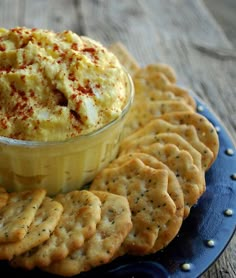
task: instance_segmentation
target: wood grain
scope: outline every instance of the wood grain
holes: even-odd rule
[[[203,0],[208,9],[209,9],[217,21],[222,27],[226,35],[233,45],[236,47],[236,19],[235,15],[236,7],[236,1],[234,0],[223,0],[225,1],[219,0]]]
[[[145,0],[133,0],[129,1],[123,0],[89,0],[85,1],[43,0],[34,1],[28,0],[0,0],[0,26],[8,28],[18,26],[37,27],[51,29],[58,31],[69,29],[81,35],[87,35],[100,41],[105,45],[118,41],[122,42],[133,55],[140,65],[144,66],[149,63],[161,61],[170,64],[176,70],[178,77],[178,82],[184,86],[192,89],[215,113],[219,117],[230,133],[236,143],[236,65],[235,50],[220,27],[211,15],[201,0]],[[201,276],[204,278],[226,278],[236,277],[236,236],[234,236],[224,252],[208,271]]]

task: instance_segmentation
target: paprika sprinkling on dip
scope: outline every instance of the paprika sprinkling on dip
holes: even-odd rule
[[[132,81],[114,54],[109,51],[100,43],[90,38],[78,35],[70,31],[56,32],[35,28],[18,27],[11,29],[0,29],[0,148],[1,152],[0,161],[0,182],[10,191],[18,191],[36,187],[45,187],[50,195],[79,188],[93,179],[97,172],[111,161],[116,156],[125,119],[133,98],[133,90]]]

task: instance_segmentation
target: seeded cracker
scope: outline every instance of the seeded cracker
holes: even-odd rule
[[[200,141],[198,137],[197,132],[194,126],[183,124],[179,125],[175,124],[175,125],[163,120],[158,118],[153,120],[146,124],[146,125],[124,139],[121,144],[120,151],[122,154],[122,150],[125,149],[131,148],[132,145],[137,144],[138,139],[151,134],[154,138],[157,134],[170,132],[179,134],[182,137],[187,141],[201,154],[202,158],[201,162],[203,171],[207,170],[212,162],[214,156],[211,150],[204,144]]]
[[[161,133],[154,135],[150,134],[142,137],[137,138],[133,143],[134,144],[129,144],[128,147],[124,147],[124,151],[125,153],[130,152],[140,151],[144,146],[148,146],[155,143],[159,143],[163,145],[168,144],[173,144],[177,146],[180,150],[186,150],[191,156],[193,160],[193,162],[197,167],[198,169],[202,179],[200,184],[199,182],[199,191],[201,195],[205,190],[205,173],[202,169],[201,160],[201,154],[188,142],[179,135],[175,133],[167,132],[169,133]]]
[[[0,244],[0,259],[4,259],[11,260],[13,256],[17,256],[37,246],[48,239],[55,228],[57,224],[62,213],[63,209],[62,205],[48,197],[45,197],[41,205],[37,211],[34,219],[27,233],[23,239],[16,242],[4,243]]]
[[[98,197],[91,192],[85,190],[81,191],[73,191],[66,194],[60,194],[54,199],[63,205],[64,210],[59,222],[51,236],[47,241],[30,251],[14,259],[14,265],[23,267],[27,269],[31,269],[36,266],[41,267],[45,267],[55,261],[62,260],[69,254],[83,245],[85,240],[91,237],[95,233],[97,224],[101,218],[101,203]]]
[[[81,272],[87,271],[97,266],[110,262],[113,258],[113,256],[117,251],[132,227],[131,216],[128,202],[126,198],[106,192],[101,192],[91,191],[99,197],[102,203],[101,212],[101,220],[98,224],[96,232],[90,239],[86,240],[83,246],[79,249],[75,251],[63,260],[52,264],[43,270],[56,274],[66,276],[70,276],[78,274]]]
[[[217,133],[214,127],[210,121],[205,117],[204,116],[197,113],[181,112],[173,112],[175,113],[171,113],[161,116],[160,118],[171,123],[171,124],[182,125],[182,124],[191,125],[195,127],[198,136],[201,142],[203,143],[213,152],[214,156],[212,161],[210,165],[208,166],[210,167],[216,158],[218,154],[219,148],[219,141]]]
[[[131,159],[136,158],[140,159],[144,164],[155,169],[163,169],[168,171],[168,186],[167,191],[170,196],[174,202],[176,206],[176,212],[166,224],[161,226],[156,240],[153,247],[148,253],[154,253],[168,245],[175,237],[179,231],[182,225],[183,220],[184,208],[184,201],[183,192],[179,183],[175,175],[166,165],[159,161],[154,157],[148,154],[142,153],[129,153],[131,154],[121,155],[110,164],[109,167],[116,167],[124,164]]]
[[[103,190],[127,197],[131,211],[133,227],[122,245],[122,251],[119,252],[120,254],[125,253],[136,255],[142,255],[147,254],[154,244],[161,226],[166,224],[169,219],[174,216],[176,209],[175,204],[167,192],[168,178],[168,172],[165,170],[159,170],[146,166],[140,159],[133,158],[126,163],[118,167],[104,169],[100,173],[93,181],[91,187],[92,190]]]
[[[142,77],[146,77],[145,78],[153,75],[154,74],[159,72],[160,73],[164,74],[166,78],[167,78],[170,83],[176,83],[177,79],[176,74],[173,68],[170,66],[166,64],[162,63],[157,63],[155,64],[150,64],[146,66],[144,70],[140,73]]]
[[[0,209],[6,205],[9,197],[9,195],[3,187],[0,187]]]
[[[180,184],[183,191],[185,207],[184,212],[184,219],[189,215],[191,207],[196,204],[201,194],[200,195],[199,189],[199,185],[202,181],[200,172],[198,168],[194,165],[193,160],[191,156],[187,151],[183,150],[179,150],[179,148],[172,144],[163,145],[159,143],[155,143],[148,146],[143,146],[139,151],[152,155],[159,160],[168,166],[175,174]]]
[[[144,99],[149,102],[164,101],[178,101],[188,105],[182,97],[178,96],[177,97],[174,93],[167,91],[169,92],[165,92],[157,89],[148,90],[150,91],[137,92],[137,88],[136,90],[137,94],[136,93],[134,102],[139,102],[144,101]],[[192,109],[190,110],[193,110],[194,109],[190,106]]]
[[[145,68],[140,68],[135,74],[133,78],[135,89],[135,90],[138,96],[139,93],[146,93],[154,89],[157,89],[164,92],[171,92],[175,95],[179,97],[182,97],[186,103],[193,107],[194,111],[196,109],[196,105],[195,101],[191,95],[190,95],[188,90],[170,82],[169,81],[168,79],[163,73],[154,71],[153,73],[147,72],[147,68],[143,67]]]
[[[27,232],[34,218],[36,213],[46,194],[46,191],[43,189],[35,189],[35,190],[19,192],[10,193],[9,198],[7,203],[0,211],[0,243],[9,242],[14,242],[23,239]]]
[[[125,129],[125,134],[128,135],[135,131],[139,128],[144,126],[148,123],[153,119],[167,113],[170,113],[174,111],[186,111],[193,112],[193,108],[184,102],[177,100],[157,100],[153,101],[145,100],[142,98],[136,98],[127,117]]]

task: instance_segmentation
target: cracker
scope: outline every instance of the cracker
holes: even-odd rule
[[[149,135],[156,136],[157,134],[169,132],[177,133],[192,145],[201,155],[201,163],[203,171],[206,171],[210,166],[212,162],[214,156],[212,151],[204,144],[200,141],[198,137],[197,132],[194,126],[181,124],[182,125],[175,125],[163,120],[163,119],[158,118],[154,119],[138,130],[124,139],[121,144],[120,149],[120,153],[123,149],[130,148],[140,138],[145,136],[149,134]]]
[[[161,75],[163,74],[159,74],[159,78],[155,78],[155,84],[146,80],[140,79],[134,79],[135,94],[135,98],[134,102],[136,101],[140,102],[153,101],[178,101],[190,106],[192,108],[191,110],[195,111],[195,109],[193,109],[193,105],[189,105],[188,102],[188,92],[184,92],[184,90],[182,94],[176,94],[176,93],[166,89],[169,85],[168,81]]]
[[[194,165],[193,160],[191,156],[188,152],[184,150],[180,150],[176,145],[170,144],[163,145],[159,143],[155,143],[150,145],[141,147],[139,151],[152,155],[165,164],[174,172],[180,184],[183,191],[185,207],[184,212],[184,219],[189,215],[191,207],[196,204],[201,194],[199,190],[199,185],[202,181],[200,172],[196,165]]]
[[[96,232],[90,239],[86,240],[83,246],[71,254],[63,260],[52,264],[43,270],[48,271],[48,272],[65,276],[70,276],[75,275],[111,261],[114,255],[120,247],[122,243],[132,227],[130,208],[127,200],[125,197],[101,191],[99,192],[91,191],[99,197],[102,203],[101,212],[101,221],[98,223]]]
[[[121,43],[119,42],[117,42],[112,44],[107,48],[116,55],[120,62],[126,69],[131,75],[134,75],[135,73],[139,68],[139,66],[137,62],[134,58],[128,51],[126,47]]]
[[[45,197],[41,205],[37,211],[34,219],[27,233],[23,239],[16,242],[4,243],[0,244],[0,259],[10,260],[14,257],[26,252],[42,243],[48,239],[55,228],[59,220],[63,210],[63,206],[59,203],[55,201],[48,197]]]
[[[65,194],[61,194],[55,197],[55,200],[63,204],[64,210],[59,222],[51,236],[47,241],[30,251],[14,259],[13,266],[20,266],[27,269],[31,269],[36,266],[41,267],[45,267],[55,261],[62,260],[69,254],[82,246],[85,240],[89,238],[95,233],[97,224],[101,218],[101,203],[98,197],[91,192],[84,190],[80,191],[73,191]]]
[[[166,92],[155,88],[150,90],[145,89],[145,86],[144,89],[137,84],[139,84],[139,80],[136,80],[135,85],[135,92],[136,92],[134,101],[152,101],[167,100],[171,100],[184,102],[187,104],[184,99],[183,97],[177,96],[172,92],[168,91]]]
[[[165,87],[165,91],[167,92],[169,91],[174,93],[175,95],[176,96],[184,98],[187,104],[191,106],[192,106],[193,109],[196,110],[196,103],[193,97],[191,96],[190,91],[189,89],[181,87],[181,86],[174,84],[169,84]]]
[[[94,180],[91,185],[91,189],[96,190],[103,190],[127,197],[131,211],[133,227],[122,245],[122,253],[126,253],[136,255],[142,255],[147,254],[154,244],[157,237],[160,226],[165,225],[170,218],[175,214],[176,208],[174,203],[167,191],[168,179],[168,174],[166,170],[157,170],[147,166],[140,159],[133,158],[123,165],[117,167],[104,169],[100,173]]]
[[[175,133],[172,133],[168,132],[170,133],[165,133],[157,134],[155,137],[156,142],[164,145],[167,144],[173,144],[177,146],[180,150],[184,150],[188,152],[191,156],[193,160],[194,165],[196,165],[201,175],[201,181],[198,185],[200,194],[203,194],[205,191],[205,172],[202,168],[201,158],[201,154],[187,141],[179,135]]]
[[[136,78],[141,79],[147,79],[145,80],[151,79],[157,77],[161,77],[161,76],[165,77],[165,80],[168,81],[167,84],[172,83],[172,84],[176,83],[177,80],[176,73],[173,68],[169,65],[162,63],[157,63],[153,64],[149,64],[145,67],[138,69],[135,74],[135,80]]]
[[[6,205],[9,197],[9,195],[3,187],[0,187],[0,209]]]
[[[128,152],[135,152],[139,151],[143,148],[142,147],[150,145],[155,143],[159,143],[163,145],[168,144],[173,144],[177,146],[180,150],[186,150],[191,156],[193,160],[193,162],[197,167],[202,177],[202,181],[199,185],[199,190],[201,195],[205,190],[205,173],[202,168],[201,161],[201,155],[192,145],[179,135],[175,133],[168,132],[168,133],[151,134],[145,135],[147,136],[140,137],[133,141],[128,146],[122,145],[123,149],[123,152],[127,153]]]
[[[132,132],[145,125],[151,120],[164,114],[173,112],[174,111],[193,111],[192,107],[187,104],[184,102],[179,101],[175,100],[165,100],[151,101],[140,99],[136,100],[131,108],[130,112],[126,121],[125,128],[125,132],[126,136]],[[128,127],[129,131],[126,131]]]
[[[175,238],[179,231],[182,225],[183,220],[184,208],[184,201],[183,192],[179,183],[175,175],[166,165],[155,158],[155,157],[145,153],[138,153],[134,152],[129,154],[119,156],[119,157],[113,161],[108,167],[116,167],[126,163],[128,161],[133,158],[137,158],[141,160],[144,164],[155,169],[165,169],[168,173],[168,186],[167,191],[170,196],[174,202],[176,206],[176,212],[166,224],[161,226],[158,233],[158,236],[152,248],[148,253],[153,253],[158,251],[162,249],[166,246]]]
[[[146,92],[152,90],[159,90],[165,92],[165,88],[169,85],[171,84],[164,74],[159,72],[151,75],[149,74],[147,75],[145,74],[146,68],[140,68],[133,77],[135,92],[137,92],[137,96],[138,95],[141,93]]]
[[[164,115],[163,114],[160,118],[172,124],[179,125],[185,124],[186,125],[191,125],[195,127],[198,136],[200,141],[206,145],[213,153],[214,157],[209,166],[210,167],[216,158],[218,154],[219,148],[219,139],[216,130],[211,122],[204,116],[197,113],[181,112],[174,112]]]
[[[155,72],[159,72],[165,75],[169,82],[174,83],[176,83],[177,79],[175,70],[169,65],[164,63],[158,63],[154,64],[150,64],[146,66],[146,74],[149,75],[150,75]]]
[[[196,109],[196,105],[195,101],[191,95],[190,94],[189,90],[186,89],[170,82],[169,81],[167,77],[162,73],[160,72],[146,73],[147,69],[148,68],[140,68],[135,74],[133,78],[134,82],[135,90],[137,93],[137,95],[141,92],[149,91],[155,89],[156,89],[160,90],[164,92],[171,92],[175,95],[179,97],[183,98],[186,103],[193,107],[194,111]]]
[[[35,189],[35,190],[19,192],[10,193],[9,198],[7,203],[0,211],[0,243],[17,241],[23,239],[27,232],[34,218],[36,213],[46,194],[46,190],[42,189]]]

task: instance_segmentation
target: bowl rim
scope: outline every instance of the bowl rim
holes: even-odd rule
[[[127,114],[133,102],[134,96],[134,86],[133,81],[131,76],[126,69],[123,68],[127,78],[128,88],[129,93],[126,104],[125,105],[123,109],[121,114],[116,118],[100,128],[90,132],[86,134],[79,135],[65,140],[51,141],[44,141],[26,140],[16,139],[8,137],[2,136],[0,136],[0,144],[5,145],[17,147],[45,147],[65,144],[68,143],[76,143],[80,140],[86,139],[100,134],[101,133],[105,131],[117,123],[124,118]]]

